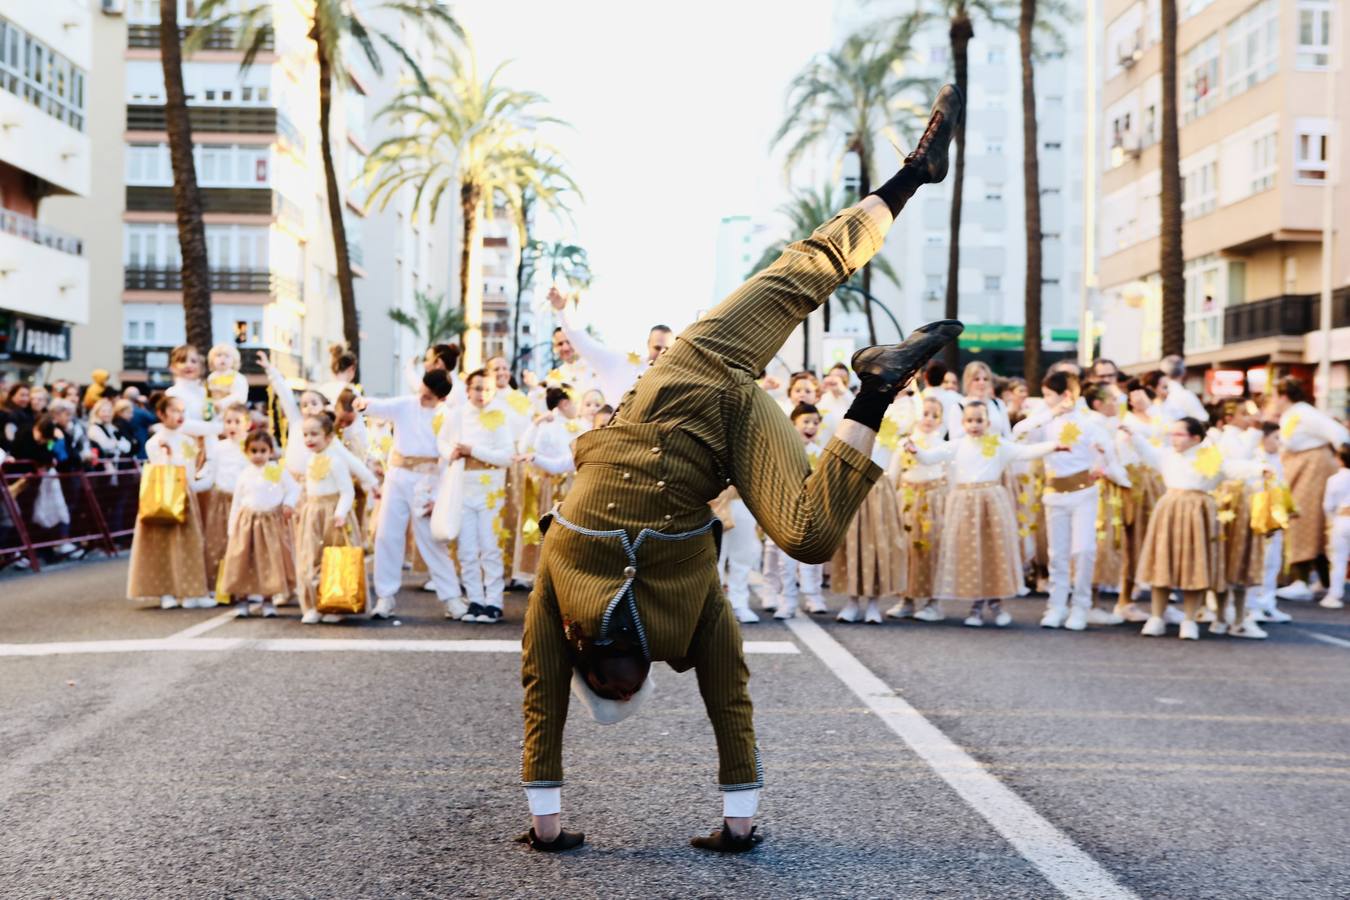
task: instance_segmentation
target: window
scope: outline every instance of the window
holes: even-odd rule
[[[1300,69],[1325,69],[1329,64],[1331,41],[1331,0],[1298,0],[1298,36],[1296,54],[1296,66]]]
[[[1180,67],[1184,80],[1182,95],[1182,123],[1189,122],[1206,114],[1214,108],[1219,95],[1219,55],[1220,49],[1219,34],[1215,33],[1195,46],[1183,56]]]
[[[1150,104],[1143,110],[1142,127],[1142,136],[1141,147],[1146,147],[1158,142],[1160,138],[1158,123],[1158,104]]]
[[[1188,261],[1185,271],[1184,311],[1185,327],[1185,352],[1190,353],[1216,349],[1223,344],[1223,311],[1226,301],[1224,261],[1217,256],[1211,255]]]
[[[1178,20],[1184,21],[1198,14],[1212,4],[1215,0],[1185,0],[1179,11]]]
[[[269,267],[269,228],[265,226],[225,225],[209,224],[205,226],[209,267],[214,271],[266,271]],[[128,269],[173,270],[182,267],[176,226],[168,223],[156,224],[135,223],[125,225],[125,264]]]
[[[1278,166],[1277,133],[1273,131],[1254,140],[1251,144],[1251,163],[1252,177],[1250,187],[1250,193],[1254,194],[1271,188],[1275,185]]]
[[[1001,291],[1001,276],[993,275],[986,275],[984,278],[984,291],[993,293]]]
[[[941,275],[927,275],[925,286],[925,299],[929,301],[936,301],[942,298],[945,290],[944,277]]]
[[[1058,141],[1047,141],[1043,143],[1043,150],[1058,150],[1062,149],[1062,142]]]
[[[1278,62],[1278,6],[1275,0],[1262,0],[1233,21],[1227,26],[1225,36],[1226,51],[1225,64],[1226,94],[1229,98],[1237,96],[1275,74]]]
[[[1295,165],[1294,178],[1297,183],[1322,183],[1327,179],[1329,152],[1329,130],[1327,120],[1299,119],[1295,123],[1296,130],[1295,141]]]
[[[213,145],[198,144],[194,148],[194,158],[199,184],[203,187],[263,187],[268,185],[269,159],[270,151],[267,146]],[[137,144],[129,146],[127,154],[127,184],[134,186],[172,186],[172,168],[168,144]]]
[[[1188,220],[1202,216],[1214,211],[1217,205],[1217,162],[1213,159],[1204,162],[1188,164],[1182,163],[1182,210],[1184,219]]]
[[[84,86],[85,72],[7,19],[0,18],[0,88],[30,103],[45,113],[79,131],[85,129]]]

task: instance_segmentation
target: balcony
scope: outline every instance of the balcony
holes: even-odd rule
[[[0,208],[0,233],[8,234],[57,251],[77,256],[84,256],[82,239],[66,233],[11,210]]]
[[[193,133],[225,133],[276,134],[278,130],[278,112],[273,107],[189,106],[189,119]],[[166,128],[165,106],[160,105],[127,105],[127,131],[165,132]]]
[[[142,49],[158,49],[160,45],[160,24],[129,23],[128,28],[128,47]],[[201,49],[206,50],[237,50],[237,29],[221,27],[209,33]],[[180,44],[198,29],[191,27],[180,27],[178,31]],[[269,51],[274,50],[274,36],[269,29],[261,49]]]
[[[90,262],[83,255],[80,240],[8,211],[0,210],[0,305],[17,313],[66,322],[82,323],[88,321],[90,297]]]
[[[1224,343],[1231,344],[1278,336],[1300,336],[1316,327],[1315,308],[1317,299],[1316,295],[1306,294],[1302,295],[1284,295],[1262,300],[1229,306],[1224,311]]]
[[[167,382],[168,357],[174,347],[167,345],[125,345],[123,351],[123,369],[129,371],[140,371],[162,375]],[[259,345],[239,345],[241,353],[241,372],[246,375],[259,376],[265,375],[256,358],[256,350],[266,350],[273,363],[285,378],[302,377],[300,356]]]
[[[247,270],[209,269],[209,287],[212,292],[268,293],[271,288],[271,276],[268,270]],[[126,267],[124,275],[124,287],[128,290],[147,290],[178,291],[182,289],[181,270],[155,267],[150,268],[136,267]]]
[[[267,188],[200,188],[203,212],[215,213],[272,215],[274,211],[273,193]],[[175,210],[172,187],[127,186],[126,191],[126,210],[133,211],[171,212]]]

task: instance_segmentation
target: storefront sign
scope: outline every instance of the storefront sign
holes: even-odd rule
[[[1241,370],[1219,370],[1206,370],[1205,377],[1205,393],[1216,398],[1237,398],[1243,396],[1245,387],[1245,373]]]
[[[1262,366],[1253,368],[1247,370],[1246,375],[1246,381],[1253,395],[1266,393],[1268,388],[1269,372],[1268,367]]]
[[[0,359],[12,359],[36,362],[57,361],[68,361],[70,357],[70,326],[65,323],[26,317],[0,311]]]
[[[959,339],[960,345],[970,350],[1022,349],[1024,342],[1024,327],[1019,325],[967,324]]]

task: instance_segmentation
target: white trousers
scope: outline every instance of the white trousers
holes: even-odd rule
[[[1283,565],[1283,542],[1284,532],[1280,530],[1269,533],[1266,537],[1263,561],[1263,578],[1261,588],[1257,593],[1255,600],[1257,606],[1267,612],[1275,610],[1276,604],[1275,592],[1277,588],[1278,578]],[[1249,593],[1248,602],[1249,607],[1253,606],[1253,599]]]
[[[475,471],[465,472],[463,516],[458,537],[458,553],[461,575],[468,602],[501,608],[504,589],[504,559],[498,535],[505,498],[505,473],[501,470]]]
[[[434,496],[436,476],[417,473],[408,469],[392,468],[385,475],[379,510],[374,559],[374,585],[377,597],[394,598],[401,586],[408,525],[410,518],[416,546],[430,573],[432,584],[439,598],[444,601],[461,596],[460,584],[447,546],[433,538],[428,518],[413,506]]]
[[[800,595],[817,596],[821,594],[823,575],[823,565],[819,564],[808,565],[792,558],[780,548],[775,548],[779,561],[781,596],[788,606],[795,607]]]
[[[783,588],[781,561],[782,557],[777,546],[770,538],[766,537],[763,544],[762,567],[762,573],[764,585],[764,602],[768,605],[772,606],[777,597],[781,596]]]
[[[1043,498],[1047,522],[1049,585],[1049,608],[1065,610],[1071,597],[1074,606],[1086,609],[1091,606],[1096,547],[1096,522],[1099,494],[1098,486],[1094,485],[1086,489],[1068,493],[1046,492]]]
[[[1350,562],[1350,516],[1336,515],[1331,520],[1328,553],[1330,560],[1330,584],[1328,588],[1327,597],[1338,600],[1343,599],[1346,576],[1347,563]]]
[[[725,532],[723,536],[719,565],[726,574],[725,579],[728,600],[733,609],[744,609],[749,607],[749,574],[760,559],[760,542],[756,534],[756,523],[747,506],[738,498],[731,502],[730,507],[735,527]]]

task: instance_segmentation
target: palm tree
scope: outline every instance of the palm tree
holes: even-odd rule
[[[442,342],[463,332],[465,326],[462,309],[446,305],[444,293],[433,297],[422,291],[416,291],[414,301],[415,315],[411,315],[401,309],[394,308],[387,311],[391,320],[413,332],[423,344],[430,345]]]
[[[205,237],[201,196],[196,177],[191,127],[182,73],[181,40],[177,16],[177,0],[160,0],[159,36],[161,60],[166,90],[165,117],[173,176],[173,194],[180,250],[182,294],[187,341],[205,356],[213,343],[209,266]]]
[[[841,205],[834,194],[833,186],[827,182],[823,187],[813,190],[801,190],[794,193],[791,201],[780,206],[779,213],[788,219],[790,238],[781,239],[768,246],[747,274],[747,278],[767,267],[777,260],[792,241],[809,234],[821,223],[828,220]],[[869,289],[863,285],[862,273],[855,273],[851,279],[838,287],[832,296],[846,313],[856,309],[860,297],[866,307],[870,307],[873,297]],[[879,255],[874,258],[869,266],[875,266],[879,272],[898,288],[900,284],[897,274],[885,258]],[[810,368],[810,331],[808,322],[803,325],[803,369]],[[830,330],[831,314],[831,300],[827,297],[822,306],[825,331]],[[876,343],[875,336],[870,336],[872,343]]]
[[[929,80],[905,75],[904,65],[913,55],[912,39],[920,21],[913,16],[899,19],[886,35],[873,26],[847,37],[840,46],[810,62],[794,78],[789,87],[789,109],[773,139],[773,147],[794,134],[785,164],[789,170],[810,150],[824,148],[837,158],[852,151],[859,157],[859,197],[869,194],[876,175],[876,137],[883,134],[895,145],[914,136],[912,127],[923,110],[905,99],[906,95],[930,95],[934,87]],[[871,314],[870,265],[862,270],[864,309],[871,344],[876,342],[876,328]]]
[[[1179,145],[1177,99],[1177,13],[1176,0],[1162,0],[1160,8],[1161,16],[1162,117],[1161,125],[1160,268],[1162,287],[1162,355],[1184,354],[1185,335],[1184,312],[1184,275],[1182,199],[1179,165]]]
[[[546,264],[552,281],[558,281],[560,276],[576,290],[584,290],[592,284],[594,279],[586,250],[581,246],[560,241],[544,243],[541,248],[540,261]]]
[[[531,139],[537,126],[563,122],[535,111],[545,100],[538,93],[507,88],[497,82],[505,63],[481,80],[471,45],[465,52],[449,59],[449,74],[430,78],[429,84],[402,92],[379,114],[407,131],[380,143],[371,153],[366,166],[375,177],[368,204],[380,199],[381,208],[405,185],[414,186],[414,216],[425,200],[433,223],[442,197],[452,188],[458,191],[461,231],[459,289],[466,320],[466,365],[472,367],[482,360],[481,267],[476,263],[484,201],[501,196],[513,211],[518,211],[524,191],[533,190],[538,197],[551,196],[564,189],[576,191],[575,183],[556,160],[556,151]]]
[[[387,32],[368,27],[350,0],[310,0],[308,38],[313,41],[318,70],[320,144],[325,176],[327,209],[334,247],[345,342],[360,359],[360,332],[341,196],[331,142],[331,115],[334,90],[344,87],[349,76],[344,53],[350,42],[360,48],[363,57],[377,75],[384,72],[377,41],[398,56],[420,83],[426,84],[421,69],[406,49]],[[233,24],[238,30],[238,43],[245,51],[241,71],[250,67],[258,52],[272,39],[271,2],[262,2],[239,11],[231,9],[236,0],[201,0],[196,15],[207,23],[191,40],[203,41],[213,29]],[[441,0],[390,0],[379,7],[396,13],[437,39],[443,27],[462,40],[464,31]]]

